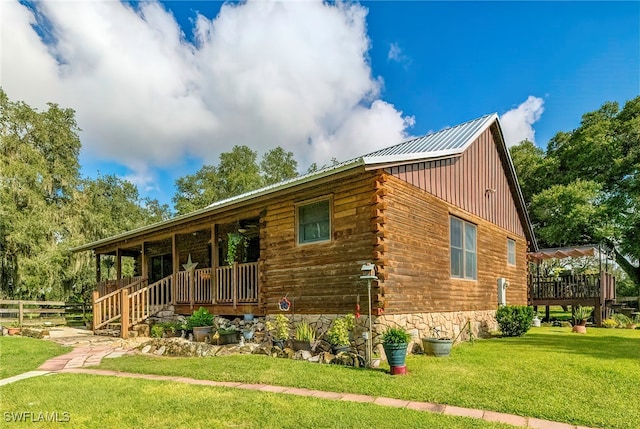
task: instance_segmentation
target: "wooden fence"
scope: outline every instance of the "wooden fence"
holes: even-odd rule
[[[0,324],[5,325],[17,324],[23,326],[48,324],[57,325],[84,325],[83,316],[90,311],[90,307],[80,303],[74,303],[59,301],[0,300]]]

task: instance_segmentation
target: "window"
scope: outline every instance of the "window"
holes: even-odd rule
[[[454,217],[450,217],[450,246],[451,268],[451,277],[470,279],[477,279],[477,273],[476,238],[476,225],[470,223]]]
[[[310,243],[330,240],[331,227],[330,218],[330,199],[326,199],[297,206],[298,238],[298,244]]]
[[[507,238],[507,260],[509,265],[516,265],[516,244],[515,240],[514,240]]]

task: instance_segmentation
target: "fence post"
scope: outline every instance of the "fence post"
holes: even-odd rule
[[[18,316],[19,320],[19,325],[21,326],[23,325],[24,311],[24,305],[22,300],[20,300],[19,303],[19,312]]]
[[[128,338],[129,324],[129,300],[128,293],[127,289],[122,289],[121,294],[121,338],[126,339]]]

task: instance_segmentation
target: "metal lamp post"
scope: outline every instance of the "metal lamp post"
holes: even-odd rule
[[[367,366],[370,367],[372,359],[372,316],[371,303],[372,305],[371,296],[371,286],[372,280],[376,280],[378,279],[375,273],[375,265],[371,263],[367,263],[361,266],[362,275],[359,278],[363,280],[367,280],[368,292],[368,334],[366,339],[367,345]]]

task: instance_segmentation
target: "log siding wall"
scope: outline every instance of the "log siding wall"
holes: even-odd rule
[[[366,308],[367,291],[365,283],[359,279],[361,263],[371,261],[373,248],[371,226],[371,197],[373,193],[375,174],[359,170],[357,174],[304,190],[270,203],[263,219],[260,238],[262,267],[261,271],[263,288],[261,302],[265,303],[266,313],[276,312],[278,300],[286,296],[292,303],[292,312],[313,314],[354,312],[359,294],[361,307]],[[298,204],[318,198],[329,198],[331,202],[331,240],[314,243],[296,244],[296,208]]]
[[[507,156],[499,152],[491,129],[489,128],[458,157],[393,167],[388,170],[393,175],[448,202],[449,203],[520,236],[524,235],[522,224],[514,200],[510,185],[503,167],[502,157]]]
[[[526,237],[504,229],[393,176],[388,176],[384,185],[386,189],[384,217],[385,221],[384,242],[387,249],[384,269],[385,279],[380,282],[380,291],[384,296],[384,312],[389,314],[489,310],[497,308],[497,277],[505,277],[510,283],[507,293],[507,303],[525,305],[527,301],[526,266]],[[450,278],[449,219],[452,215],[477,225],[477,280],[470,280]],[[509,265],[507,259],[507,237],[516,241],[516,266]]]

